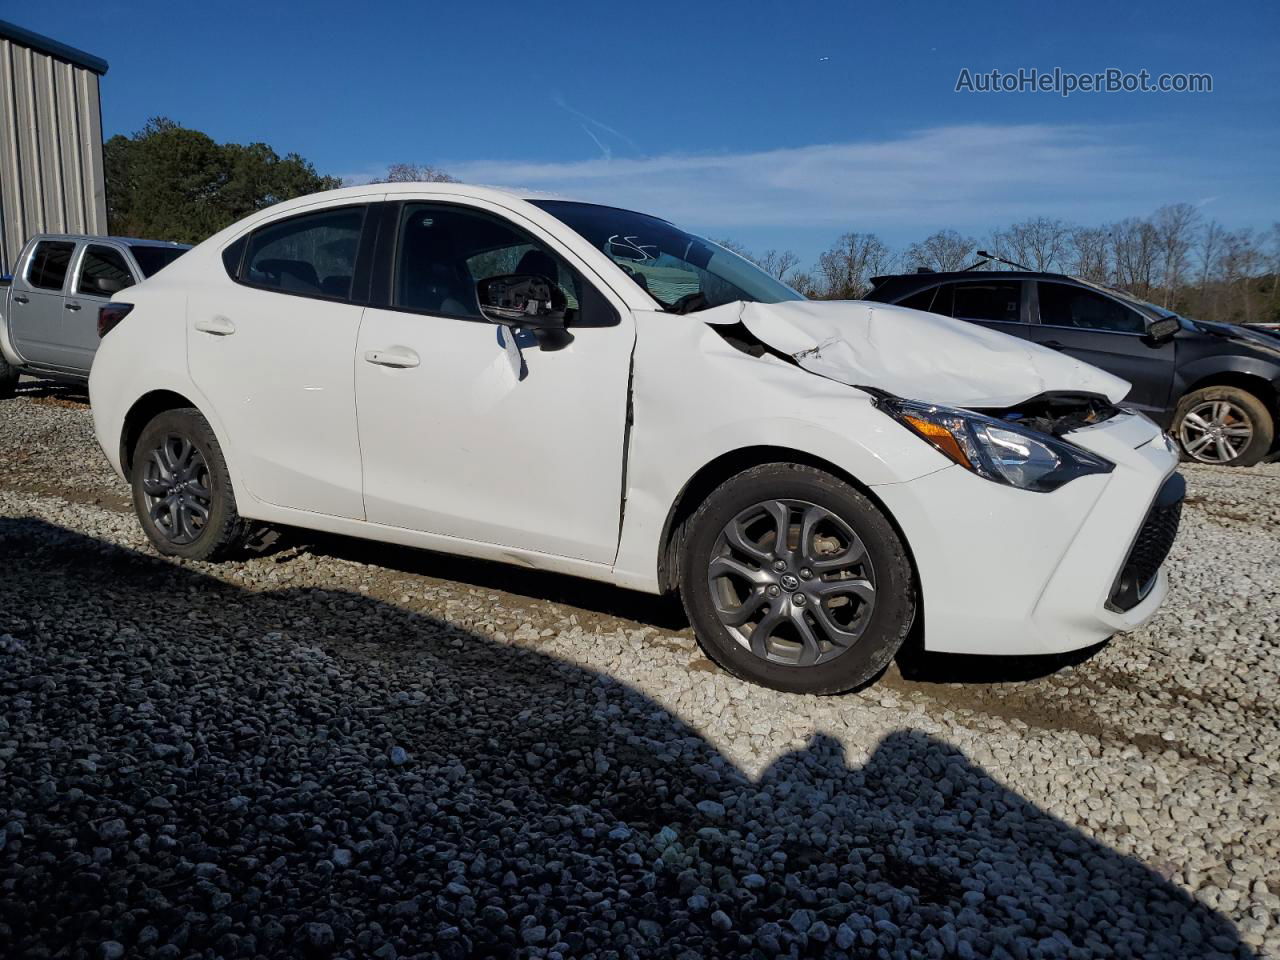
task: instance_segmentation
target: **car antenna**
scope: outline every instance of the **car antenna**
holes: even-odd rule
[[[970,266],[966,268],[961,272],[969,272],[980,268],[991,262],[999,262],[1023,271],[1030,272],[1035,272],[1025,265],[1001,257],[990,253],[984,250],[980,250],[976,252],[980,259]]]

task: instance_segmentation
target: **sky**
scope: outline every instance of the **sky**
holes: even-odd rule
[[[64,0],[5,11],[4,18],[102,57],[111,64],[101,86],[105,134],[131,133],[153,116],[166,116],[227,142],[265,141],[281,153],[297,151],[324,172],[360,182],[398,162],[431,163],[464,180],[544,191],[651,212],[702,234],[733,239],[753,250],[792,249],[807,263],[844,231],[872,231],[898,247],[946,226],[977,237],[1025,217],[1044,215],[1089,225],[1149,214],[1162,204],[1186,201],[1230,228],[1268,229],[1280,215],[1280,4],[1160,2],[812,3],[808,2],[560,3],[221,2],[216,4]],[[1212,93],[956,92],[960,75],[1056,68],[1081,75],[1106,70],[1210,74]]]

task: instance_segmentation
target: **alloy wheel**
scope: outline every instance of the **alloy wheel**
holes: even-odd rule
[[[209,521],[212,496],[209,467],[198,448],[186,437],[176,434],[167,434],[161,443],[146,454],[142,484],[149,516],[160,533],[174,545],[185,545],[194,542],[203,532]]]
[[[1227,463],[1237,458],[1249,445],[1253,437],[1253,425],[1244,410],[1229,400],[1213,399],[1200,403],[1187,412],[1179,427],[1179,440],[1189,456],[1201,462],[1215,464]]]
[[[828,509],[808,501],[778,499],[761,502],[737,514],[719,533],[708,564],[707,582],[717,617],[734,640],[763,660],[797,666],[812,666],[831,660],[855,644],[865,630],[875,605],[875,573],[863,542],[847,523]]]

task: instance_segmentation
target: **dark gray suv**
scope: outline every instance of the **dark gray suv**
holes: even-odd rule
[[[1024,271],[971,270],[958,272],[926,272],[876,277],[867,298],[963,319],[1058,350],[1121,377],[1133,384],[1124,404],[1145,413],[1177,437],[1187,458],[1218,465],[1249,466],[1273,452],[1280,401],[1280,339],[1245,327],[1191,320],[1118,290],[1065,275]]]

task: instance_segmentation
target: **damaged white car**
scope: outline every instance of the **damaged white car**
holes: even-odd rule
[[[1120,408],[1127,383],[1040,346],[927,313],[866,302],[809,302],[740,257],[659,219],[625,210],[448,183],[359,186],[279,204],[224,230],[102,310],[90,389],[98,441],[117,472],[130,483],[143,530],[162,553],[205,560],[228,556],[260,522],[328,531],[573,574],[653,593],[678,590],[703,649],[733,674],[782,690],[828,694],[877,677],[915,625],[927,650],[1023,655],[1077,649],[1138,626],[1154,613],[1168,588],[1160,567],[1176,533],[1183,488],[1173,445],[1150,420]]]

